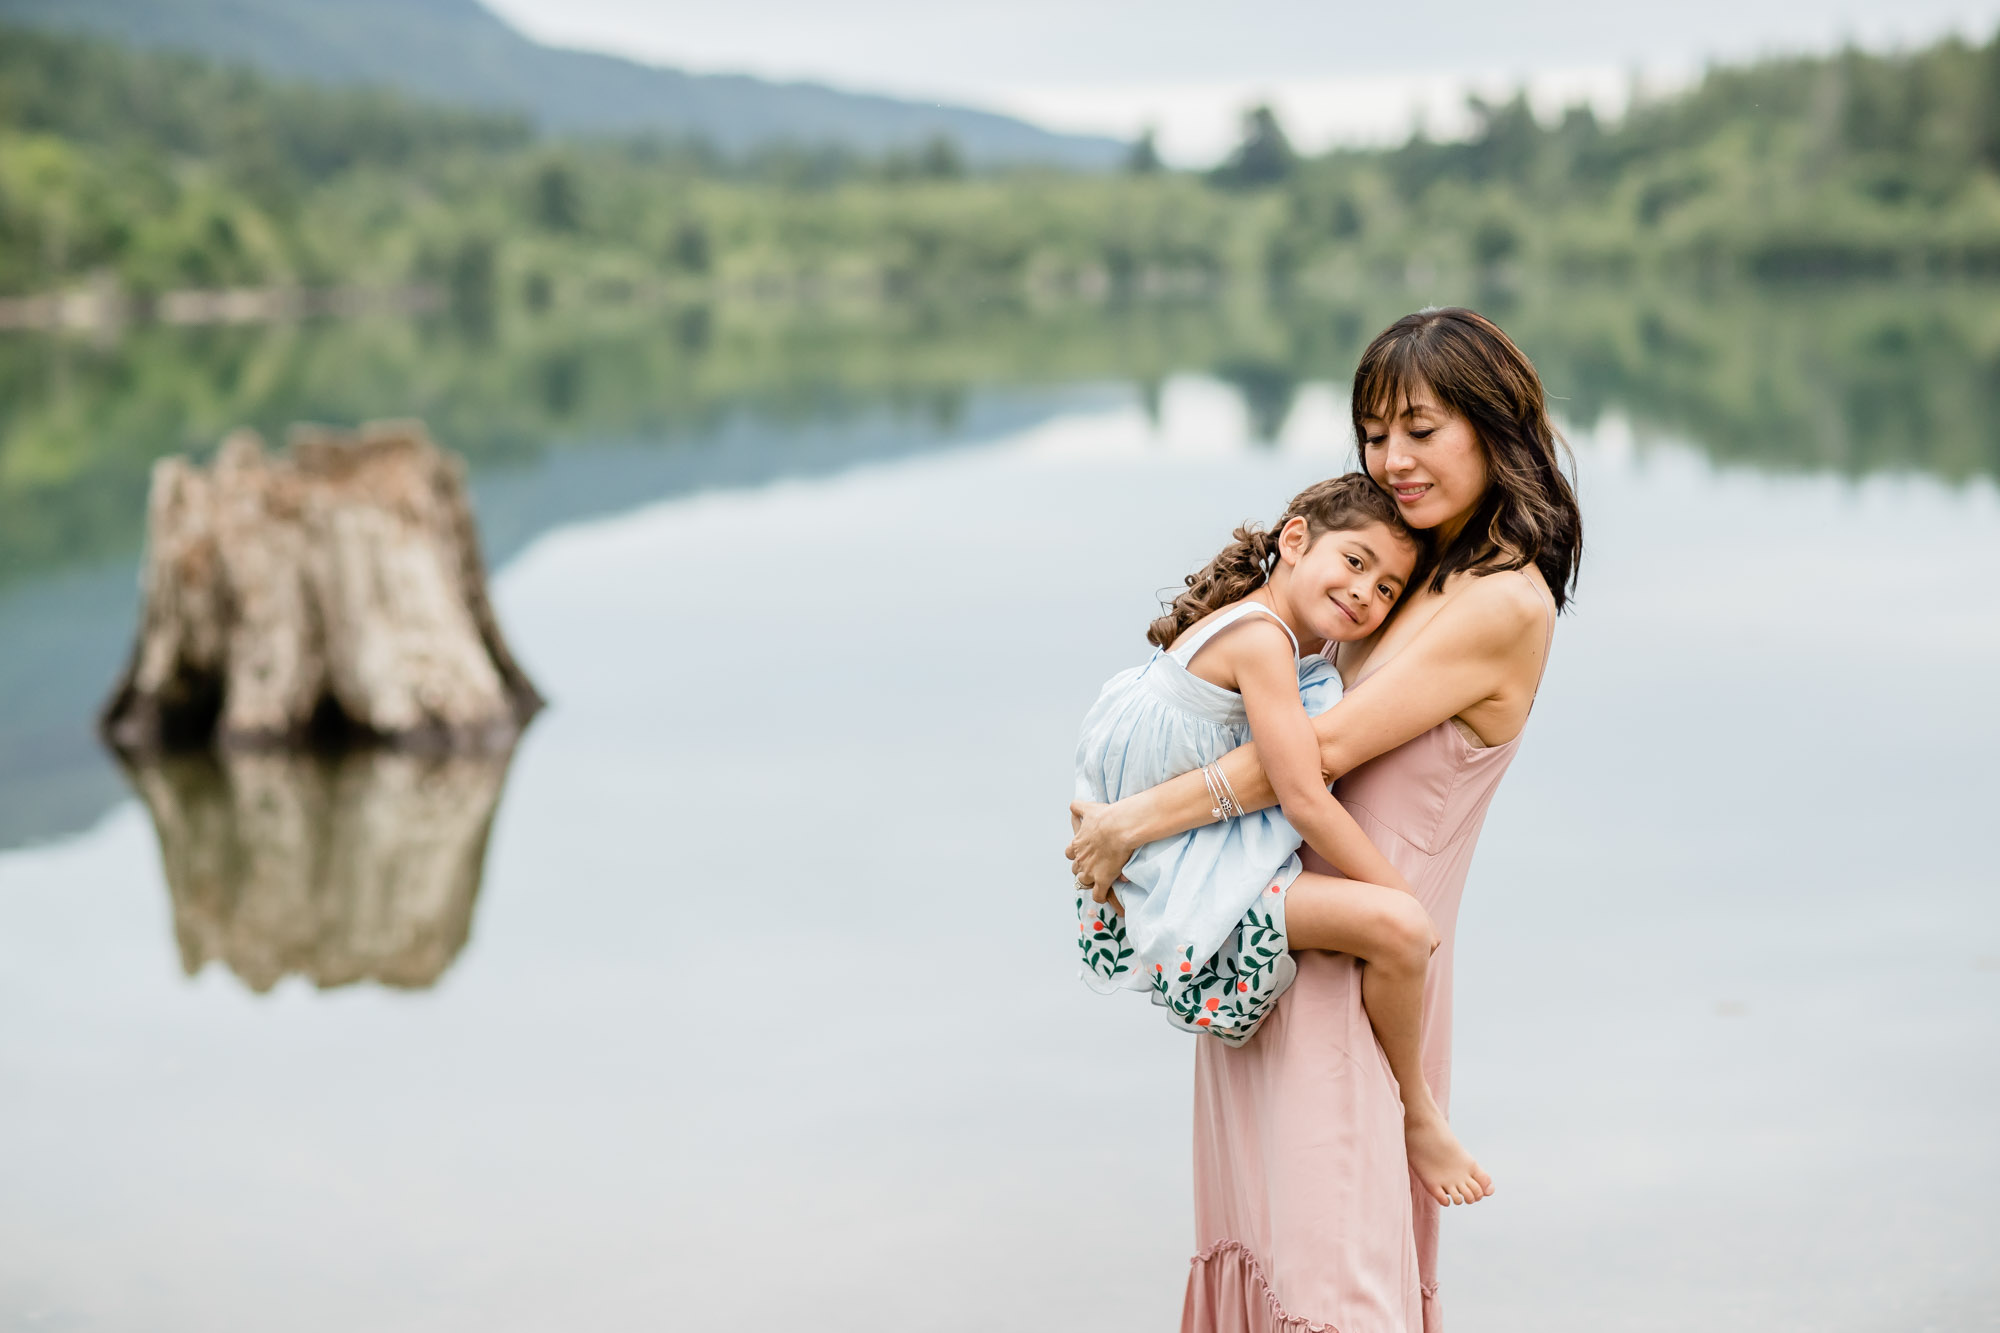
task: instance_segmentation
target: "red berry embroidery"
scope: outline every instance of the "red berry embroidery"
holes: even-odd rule
[[[1219,1009],[1219,998],[1211,997],[1205,1002],[1205,1006],[1211,1013]]]
[[[1270,886],[1269,892],[1275,894],[1280,892],[1280,887],[1277,883]]]
[[[1182,962],[1180,965],[1180,971],[1184,973],[1191,972],[1192,968],[1191,962]]]
[[[1196,1019],[1196,1024],[1199,1026],[1206,1026],[1210,1025],[1211,1021],[1208,1017],[1204,1016]]]
[[[1249,988],[1248,983],[1240,981],[1238,986],[1239,992],[1247,992]]]
[[[1155,968],[1156,974],[1163,971],[1162,965],[1156,964]]]

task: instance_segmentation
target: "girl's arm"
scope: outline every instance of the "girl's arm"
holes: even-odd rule
[[[1239,630],[1210,652],[1218,652],[1226,644],[1238,687],[1262,764],[1284,813],[1309,846],[1349,878],[1407,889],[1407,883],[1328,789],[1321,768],[1319,740],[1299,695],[1297,670],[1289,644],[1276,625],[1267,623],[1254,635]]]
[[[1514,657],[1528,644],[1539,652],[1545,609],[1523,597],[1504,595],[1503,586],[1516,580],[1491,580],[1494,596],[1477,584],[1455,597],[1402,650],[1330,710],[1313,720],[1323,777],[1328,781],[1505,691]],[[1138,846],[1212,821],[1206,787],[1198,774],[1185,774],[1111,805],[1077,804],[1071,810],[1079,822],[1068,851],[1076,875],[1091,883],[1101,902]],[[1278,802],[1255,744],[1238,749],[1219,761],[1245,810],[1262,809]]]

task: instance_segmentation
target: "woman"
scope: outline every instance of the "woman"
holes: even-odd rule
[[[1436,1102],[1448,1109],[1451,978],[1456,912],[1484,811],[1517,746],[1541,678],[1555,619],[1574,585],[1581,548],[1581,518],[1534,367],[1495,324],[1468,310],[1446,308],[1405,316],[1369,345],[1355,374],[1352,414],[1364,466],[1411,526],[1435,534],[1435,567],[1373,640],[1346,647],[1338,663],[1350,692],[1315,722],[1324,767],[1342,800],[1419,896],[1442,940],[1429,968],[1422,1018],[1422,1064]],[[1296,980],[1255,1040],[1239,1049],[1203,1040],[1196,1054],[1195,1163],[1197,1241],[1183,1318],[1183,1333],[1235,1333],[1324,1328],[1346,1333],[1440,1333],[1436,1270],[1438,1203],[1413,1186],[1404,1151],[1401,1099],[1361,1003],[1360,966],[1349,953],[1301,953]],[[1073,805],[1078,830],[1068,850],[1076,873],[1102,900],[1136,847],[1211,820],[1207,785],[1190,773],[1114,805]],[[1252,745],[1221,761],[1245,808],[1264,808],[1275,800]],[[1364,922],[1354,952],[1371,944]]]

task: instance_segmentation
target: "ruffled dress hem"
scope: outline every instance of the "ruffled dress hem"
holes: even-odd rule
[[[1287,1313],[1265,1276],[1257,1257],[1238,1240],[1219,1241],[1192,1259],[1180,1333],[1343,1333],[1338,1325]],[[1434,1324],[1431,1307],[1438,1293],[1436,1283],[1421,1286],[1426,1328]]]
[[[1287,1313],[1265,1277],[1257,1259],[1241,1242],[1230,1240],[1218,1242],[1192,1259],[1180,1333],[1341,1333],[1335,1324],[1315,1321]]]

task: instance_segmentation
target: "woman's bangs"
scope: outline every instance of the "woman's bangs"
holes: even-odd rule
[[[1358,370],[1352,398],[1352,411],[1357,438],[1363,434],[1362,423],[1370,417],[1385,422],[1393,420],[1406,408],[1417,390],[1430,388],[1430,377],[1422,366],[1418,337],[1402,337],[1383,348],[1379,356],[1366,360]]]

